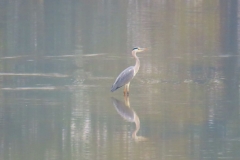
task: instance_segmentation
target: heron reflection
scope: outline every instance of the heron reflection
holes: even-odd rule
[[[130,107],[129,97],[128,96],[124,96],[124,104],[121,100],[120,102],[119,100],[112,97],[112,101],[115,108],[120,116],[124,119],[129,122],[134,122],[136,126],[136,128],[133,132],[132,134],[132,138],[137,141],[142,141],[147,140],[146,138],[141,136],[137,136],[137,134],[140,128],[140,121],[138,116],[134,110]]]

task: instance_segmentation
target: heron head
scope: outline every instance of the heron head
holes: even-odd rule
[[[147,49],[144,48],[136,47],[132,49],[134,50],[131,51],[133,51],[137,53],[137,52],[141,52]]]

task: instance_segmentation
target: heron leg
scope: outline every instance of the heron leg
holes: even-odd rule
[[[124,87],[124,96],[127,96],[127,83]]]
[[[128,83],[124,86],[124,96],[129,96],[129,88],[130,82]]]
[[[129,91],[130,81],[127,85],[127,92],[129,95]]]

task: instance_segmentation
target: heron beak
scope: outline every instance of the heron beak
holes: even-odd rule
[[[148,49],[146,48],[141,48],[142,49],[140,49],[142,53],[144,51]]]

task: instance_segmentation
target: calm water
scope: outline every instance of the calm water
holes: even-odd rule
[[[124,159],[143,160],[211,160],[220,159],[237,160],[240,156],[240,126],[239,87],[238,36],[237,5],[236,0],[223,1],[182,0],[130,1],[87,1],[64,0],[60,1],[35,1],[31,2],[19,1],[3,1],[1,6],[0,31],[0,160],[73,160],[77,159],[86,160],[120,160]],[[131,49],[136,46],[147,47],[147,51],[139,54],[141,65],[139,72],[131,83],[129,98],[124,98],[122,88],[113,93],[109,91],[119,72],[136,62],[131,56]]]

